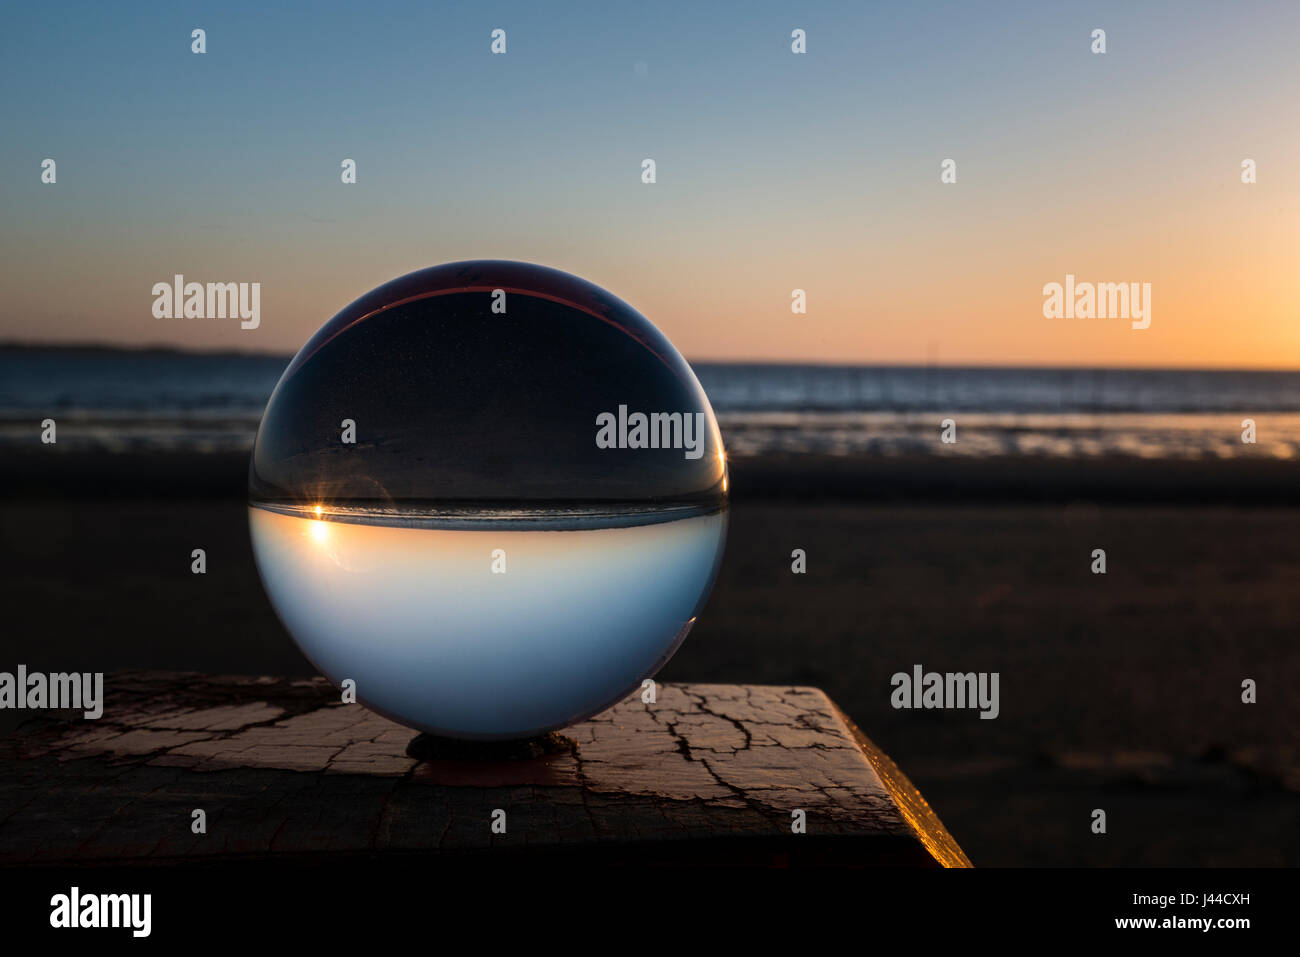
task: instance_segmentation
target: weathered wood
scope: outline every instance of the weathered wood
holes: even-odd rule
[[[303,858],[320,853],[433,852],[460,855],[572,856],[613,863],[804,864],[968,866],[969,862],[909,781],[819,690],[805,687],[663,684],[653,705],[634,697],[563,732],[577,744],[573,752],[515,761],[416,761],[404,751],[415,733],[340,697],[324,679],[222,677],[138,671],[106,677],[106,708],[99,721],[38,716],[0,742],[0,864]],[[207,834],[191,833],[192,810],[206,812]],[[791,833],[792,811],[806,812],[807,834]],[[497,808],[506,812],[506,834],[494,833],[490,824]]]

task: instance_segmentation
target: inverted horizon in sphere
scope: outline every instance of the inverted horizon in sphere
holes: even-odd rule
[[[248,510],[258,565],[277,612],[305,654],[335,685],[352,678],[360,702],[402,723],[444,736],[484,739],[517,739],[575,722],[621,700],[662,667],[686,637],[712,585],[721,557],[727,520],[725,512],[640,526],[558,531],[520,528],[480,530],[377,526],[292,517],[253,507]],[[503,574],[491,572],[491,554],[499,549],[506,563]]]

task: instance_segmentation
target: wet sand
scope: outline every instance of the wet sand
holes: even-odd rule
[[[976,865],[1279,865],[1300,862],[1300,642],[1300,507],[1286,504],[1297,492],[1285,469],[1226,472],[1173,462],[1145,471],[1131,463],[1128,484],[1074,466],[1069,482],[1050,483],[1042,469],[984,470],[985,482],[908,484],[903,473],[860,486],[870,468],[796,469],[792,463],[737,463],[730,538],[719,581],[696,629],[661,675],[668,680],[813,684],[826,690],[913,779]],[[35,670],[191,669],[211,673],[311,674],[263,596],[249,548],[240,461],[171,456],[165,464],[129,457],[80,461],[74,456],[32,465],[11,456],[0,470],[0,548],[5,556],[0,667],[22,663]],[[999,672],[1001,714],[981,721],[975,711],[894,710],[889,677],[918,663],[927,670]],[[1241,704],[1242,678],[1259,681],[1259,703]],[[1089,833],[1092,809],[1108,811],[1108,834]],[[193,548],[207,550],[208,574],[189,573]],[[1091,551],[1107,549],[1107,575],[1091,574]],[[807,574],[790,572],[795,547],[807,552]]]

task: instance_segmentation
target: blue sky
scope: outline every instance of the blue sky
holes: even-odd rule
[[[1196,284],[1170,285],[1204,272],[1204,243],[1224,241],[1229,260],[1244,236],[1293,237],[1295,202],[1298,4],[1142,3],[312,4],[309,9],[263,10],[259,4],[66,4],[11,7],[0,42],[5,94],[0,102],[5,309],[0,313],[0,337],[291,350],[347,301],[388,278],[439,261],[485,257],[531,259],[582,274],[633,303],[694,357],[871,359],[1060,362],[1075,354],[1122,363],[1196,362],[1213,330],[1192,311],[1182,339],[1161,331],[1144,342],[1042,328],[1041,316],[1021,316],[1044,283],[1079,265],[1161,281],[1167,307],[1205,300]],[[159,326],[149,313],[148,287],[178,271],[198,279],[261,280],[268,320],[255,342],[224,326]],[[1239,302],[1261,331],[1243,349],[1262,358],[1270,349],[1289,288],[1274,259],[1264,256]],[[1243,155],[1269,170],[1246,209],[1232,174]],[[780,321],[796,285],[818,306],[797,330]],[[957,157],[960,184],[946,193],[937,185],[939,161]],[[1100,25],[1109,35],[1105,57],[1088,54],[1089,32]],[[358,161],[356,187],[338,183],[342,158]],[[57,158],[58,185],[40,184],[39,162]],[[508,54],[491,56],[489,32],[507,29]],[[807,30],[809,54],[791,55],[790,30]],[[658,184],[639,183],[642,158],[658,163]],[[190,53],[192,28],[207,30],[207,54]],[[962,299],[938,295],[946,284],[978,290]]]

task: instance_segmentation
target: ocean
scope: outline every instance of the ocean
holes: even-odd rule
[[[1072,457],[1227,458],[1245,454],[1283,459],[1300,458],[1300,372],[1256,371],[838,366],[698,362],[691,364],[714,405],[729,456],[809,453],[836,456],[991,455]],[[41,420],[56,418],[59,447],[114,452],[173,450],[208,452],[249,450],[265,403],[290,357],[87,349],[0,347],[0,448],[39,443]],[[957,442],[940,443],[942,421],[952,418]],[[1242,443],[1243,419],[1254,420],[1257,442]]]

